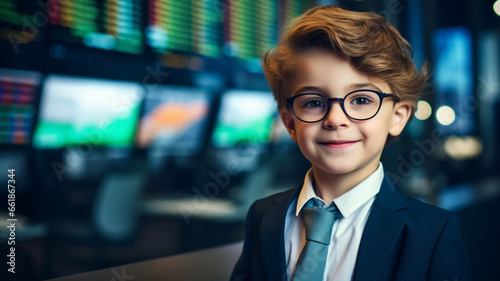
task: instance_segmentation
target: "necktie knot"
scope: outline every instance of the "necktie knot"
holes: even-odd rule
[[[332,230],[334,222],[342,216],[334,204],[328,208],[324,209],[319,207],[320,202],[315,201],[315,199],[310,199],[305,205],[302,211],[303,218],[306,234],[306,240],[312,241],[323,244],[328,245],[330,244]]]

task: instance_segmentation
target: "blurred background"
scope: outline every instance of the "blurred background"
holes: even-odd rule
[[[285,131],[276,112],[276,104],[263,75],[260,57],[276,44],[279,31],[287,21],[316,5],[335,4],[351,10],[376,12],[387,18],[413,46],[416,66],[428,61],[434,73],[429,89],[418,104],[418,111],[399,139],[385,150],[382,161],[389,174],[407,195],[458,213],[461,219],[462,232],[472,259],[474,280],[492,280],[500,275],[500,147],[500,1],[444,0],[379,0],[373,1],[335,0],[168,0],[50,1],[0,0],[0,172],[3,182],[0,218],[0,247],[3,275],[7,268],[11,219],[16,219],[15,240],[16,277],[29,280],[62,276],[216,246],[242,240],[244,236],[244,220],[249,205],[258,198],[293,187],[301,180],[310,166]]]

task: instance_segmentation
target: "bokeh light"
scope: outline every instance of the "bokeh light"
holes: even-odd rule
[[[470,159],[478,156],[482,152],[483,148],[482,144],[477,138],[469,136],[463,137],[451,136],[447,138],[444,144],[445,153],[456,160],[461,160]]]
[[[420,120],[425,120],[429,118],[431,116],[432,112],[432,108],[429,103],[423,100],[419,100],[417,106],[417,110],[415,113],[415,117]]]
[[[455,116],[456,118],[455,112],[451,107],[447,106],[440,106],[436,112],[436,118],[439,123],[446,126],[452,124],[455,120]]]
[[[499,16],[500,16],[500,0],[497,0],[493,5],[494,12]]]

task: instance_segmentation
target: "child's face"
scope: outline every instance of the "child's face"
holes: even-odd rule
[[[401,133],[411,113],[410,103],[404,102],[396,102],[391,98],[384,98],[379,111],[373,118],[363,121],[356,121],[348,118],[341,108],[341,103],[337,101],[331,102],[331,109],[324,120],[314,123],[306,123],[299,120],[289,108],[281,109],[280,114],[282,119],[290,134],[293,141],[297,142],[303,154],[311,163],[316,172],[325,172],[331,174],[346,174],[355,173],[362,177],[366,177],[376,169],[388,135],[396,136]],[[388,84],[356,70],[347,61],[336,55],[325,51],[312,51],[301,57],[298,73],[290,86],[290,97],[304,93],[316,93],[321,94],[328,98],[342,98],[351,91],[362,89],[371,89],[391,94]]]

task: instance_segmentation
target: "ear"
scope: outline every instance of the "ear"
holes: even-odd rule
[[[287,129],[291,138],[294,142],[297,142],[297,137],[295,127],[295,123],[294,119],[293,114],[288,108],[284,108],[280,110],[280,116],[283,123]]]
[[[411,106],[409,102],[407,101],[400,101],[395,104],[393,111],[393,117],[391,126],[389,132],[390,135],[394,137],[399,136],[401,133],[410,117],[411,113]]]

